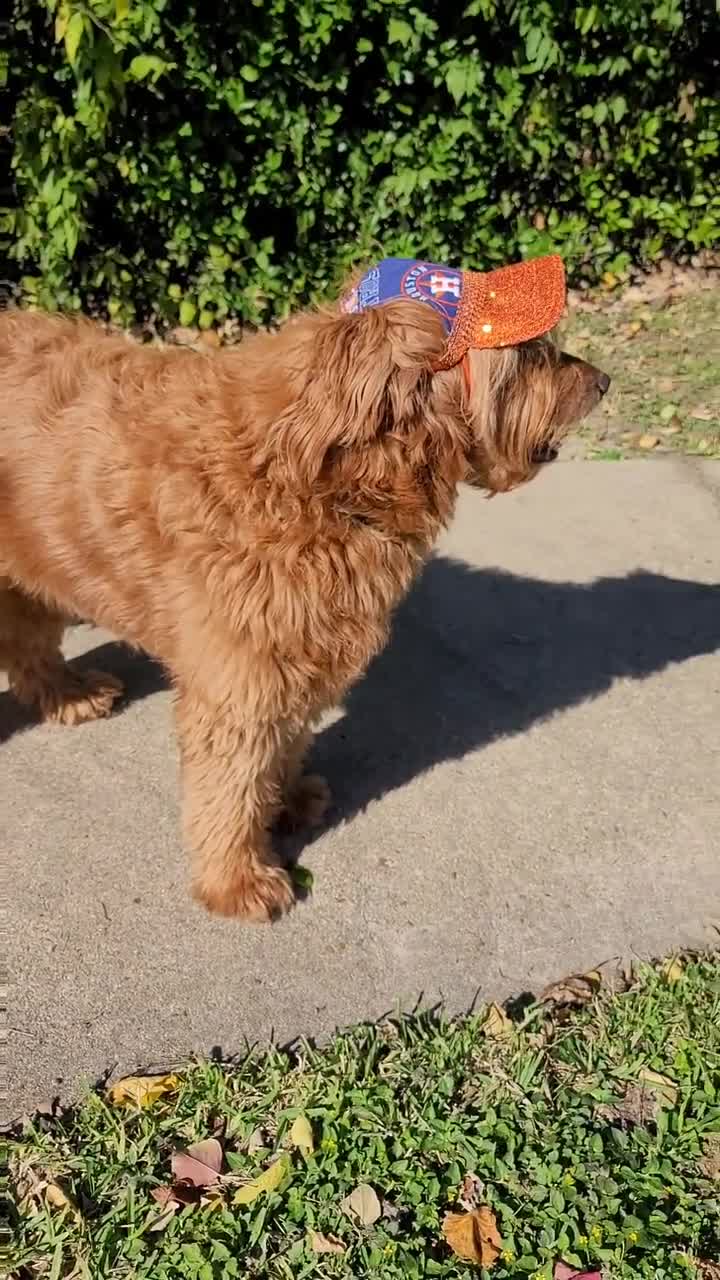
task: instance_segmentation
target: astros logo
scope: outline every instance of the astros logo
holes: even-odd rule
[[[454,321],[462,291],[462,279],[461,272],[424,263],[416,263],[404,274],[402,282],[402,290],[405,295],[419,301],[429,302],[450,321]]]

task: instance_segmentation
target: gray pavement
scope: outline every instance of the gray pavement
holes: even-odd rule
[[[318,738],[314,763],[332,783],[337,805],[327,825],[299,853],[315,877],[312,895],[276,927],[248,927],[207,917],[187,896],[187,864],[178,839],[178,794],[170,699],[155,668],[87,627],[75,630],[67,648],[126,676],[130,701],[113,720],[73,729],[28,726],[6,693],[0,693],[1,770],[0,846],[9,856],[9,1114],[73,1094],[102,1074],[171,1063],[195,1052],[237,1053],[249,1041],[314,1036],[419,1000],[465,1010],[476,997],[502,999],[604,960],[711,941],[720,918],[720,465],[678,461],[558,465],[523,491],[489,502],[465,492],[453,527],[397,620],[392,644]]]

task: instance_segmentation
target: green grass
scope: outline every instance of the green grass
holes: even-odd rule
[[[491,1276],[551,1277],[557,1259],[612,1277],[682,1278],[696,1276],[696,1260],[720,1258],[720,1185],[707,1158],[720,1131],[720,963],[716,956],[689,957],[677,982],[652,967],[642,967],[625,993],[601,992],[584,1008],[549,1013],[544,1005],[529,1004],[500,1038],[486,1034],[484,1013],[448,1023],[423,1015],[350,1030],[319,1050],[303,1046],[295,1056],[255,1050],[236,1066],[201,1062],[181,1071],[178,1091],[142,1110],[114,1105],[99,1091],[57,1118],[37,1117],[9,1142],[10,1167],[17,1193],[17,1218],[11,1228],[9,1272],[17,1277],[159,1280],[228,1280],[232,1277],[331,1278],[467,1277],[491,1275],[455,1258],[442,1238],[442,1217],[458,1207],[461,1184],[470,1171],[480,1180],[479,1195],[495,1212],[504,1247]],[[185,1207],[159,1232],[150,1229],[159,1212],[150,1190],[169,1181],[171,1152],[212,1133],[220,1134],[229,1173],[214,1204]],[[255,1177],[280,1150],[287,1150],[291,1174],[277,1190],[241,1207],[231,1201],[239,1182]],[[340,1202],[359,1183],[370,1183],[384,1204],[384,1215],[365,1228],[344,1213]],[[288,1147],[290,1126],[299,1113],[311,1123],[316,1151],[307,1157]],[[347,1248],[342,1255],[314,1254],[307,1243],[310,1228],[338,1238]],[[642,1094],[636,1085],[648,1068],[673,1083]],[[60,1185],[73,1202],[64,1208],[48,1203],[47,1179]],[[654,1114],[637,1110],[640,1095]]]
[[[640,453],[677,452],[706,457],[720,457],[720,287],[682,296],[664,306],[621,304],[619,308],[575,311],[563,327],[562,340],[567,349],[604,368],[613,378],[611,389],[603,403],[584,424],[579,434],[586,456],[608,459]],[[655,436],[658,442],[651,449],[639,448],[640,439]]]

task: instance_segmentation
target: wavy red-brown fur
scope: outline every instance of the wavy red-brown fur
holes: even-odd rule
[[[86,617],[160,658],[174,682],[183,777],[185,833],[194,857],[194,894],[211,909],[252,919],[270,919],[293,902],[289,876],[274,860],[269,833],[273,818],[285,807],[292,819],[318,819],[328,798],[322,780],[301,777],[311,723],[358,679],[387,638],[389,618],[451,515],[462,479],[494,492],[513,487],[535,474],[537,447],[552,444],[598,399],[597,371],[561,356],[545,342],[503,352],[473,352],[470,393],[459,368],[433,375],[432,364],[445,342],[441,323],[432,308],[405,300],[350,317],[331,310],[301,316],[276,335],[257,335],[219,354],[135,345],[90,323],[15,311],[0,315],[0,660],[16,693],[50,717],[70,722],[108,713],[121,688],[112,678],[69,670],[59,649],[65,615]]]

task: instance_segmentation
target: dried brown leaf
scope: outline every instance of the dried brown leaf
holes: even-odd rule
[[[651,451],[656,448],[660,441],[659,436],[647,433],[640,436],[637,442],[637,447],[645,451]]]
[[[713,1261],[696,1258],[694,1261],[700,1280],[720,1280],[720,1261]]]
[[[156,1202],[162,1206],[168,1204],[173,1197],[173,1192],[171,1187],[167,1186],[161,1186],[152,1188],[150,1194]]]
[[[264,1129],[258,1126],[250,1135],[245,1144],[245,1148],[248,1154],[254,1154],[268,1145],[268,1140]]]
[[[463,1260],[475,1263],[488,1268],[493,1266],[501,1252],[502,1242],[498,1229],[495,1216],[489,1205],[479,1207],[468,1213],[450,1213],[445,1216],[442,1227],[443,1236],[454,1253]]]
[[[379,1198],[373,1188],[368,1184],[363,1183],[358,1185],[348,1196],[343,1199],[340,1206],[344,1213],[364,1225],[371,1225],[381,1217],[382,1209]]]
[[[549,985],[542,993],[540,997],[540,1003],[552,1003],[559,1006],[576,1007],[589,1003],[599,991],[602,983],[602,974],[597,970],[593,970],[583,974],[574,974]]]
[[[171,1166],[173,1177],[176,1182],[187,1182],[197,1188],[204,1188],[212,1185],[219,1179],[223,1156],[223,1152],[220,1142],[214,1138],[209,1138],[190,1146],[187,1150],[174,1152],[171,1158]]]
[[[558,1261],[555,1265],[553,1273],[553,1280],[601,1280],[601,1271],[580,1271],[562,1261]]]
[[[148,1232],[156,1233],[165,1229],[179,1210],[181,1206],[177,1200],[172,1199],[168,1201],[166,1205],[158,1215],[150,1221],[147,1227]]]
[[[714,1134],[706,1138],[703,1149],[703,1154],[698,1163],[703,1176],[711,1180],[720,1180],[720,1134]]]
[[[623,1096],[618,1102],[599,1105],[596,1109],[597,1116],[613,1124],[618,1123],[624,1125],[643,1126],[647,1127],[655,1122],[658,1110],[657,1100],[651,1091],[637,1084],[628,1084]]]
[[[308,1232],[308,1240],[309,1246],[313,1252],[320,1254],[342,1254],[346,1252],[346,1247],[337,1237],[325,1235],[311,1228]]]
[[[638,1075],[641,1085],[654,1093],[660,1107],[673,1107],[677,1101],[678,1091],[676,1083],[671,1079],[661,1074],[647,1068],[642,1068]]]
[[[638,1082],[631,1082],[627,1084],[622,1098],[618,1102],[597,1106],[596,1113],[599,1117],[611,1123],[646,1127],[655,1123],[659,1112],[663,1107],[672,1107],[677,1099],[677,1086],[671,1080],[648,1069],[641,1069]]]
[[[492,1002],[488,1007],[486,1016],[483,1026],[483,1030],[487,1036],[494,1038],[505,1038],[513,1032],[513,1023],[501,1006]]]

